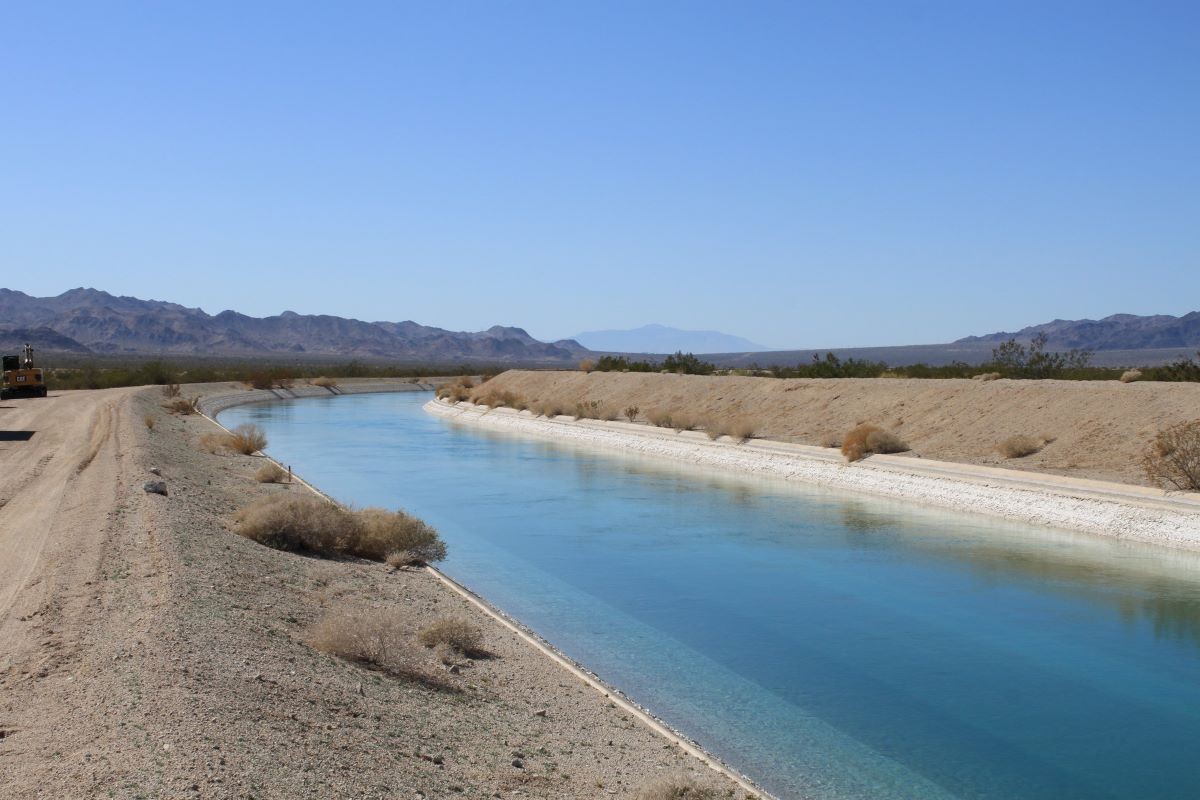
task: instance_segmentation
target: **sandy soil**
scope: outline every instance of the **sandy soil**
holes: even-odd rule
[[[909,456],[1134,484],[1145,483],[1137,459],[1155,433],[1167,425],[1200,417],[1200,384],[1099,381],[998,381],[874,379],[784,380],[764,378],[560,371],[509,371],[491,380],[487,388],[512,392],[528,400],[553,398],[572,408],[579,399],[597,400],[621,408],[636,404],[645,412],[653,408],[686,409],[701,413],[748,417],[756,423],[759,435],[780,441],[817,445],[826,434],[841,434],[863,421],[897,432],[913,449]],[[1021,459],[1004,459],[994,449],[1000,441],[1017,434],[1054,437],[1054,441],[1038,453]]]
[[[0,450],[0,798],[249,797],[261,798],[630,797],[650,778],[688,769],[719,781],[709,770],[556,665],[423,570],[390,571],[377,563],[315,559],[266,549],[231,532],[228,514],[266,492],[306,491],[301,486],[261,486],[250,478],[262,458],[210,455],[195,447],[196,438],[213,427],[205,418],[166,415],[155,390],[53,393],[49,399],[12,401],[0,408],[0,431],[34,431],[26,442],[5,435]],[[347,605],[400,616],[413,631],[444,613],[462,613],[482,626],[494,658],[472,662],[450,677],[461,692],[435,692],[318,653],[305,642],[308,630],[327,610]],[[155,466],[169,486],[169,497],[142,492]]]

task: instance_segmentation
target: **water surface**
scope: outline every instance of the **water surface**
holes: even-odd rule
[[[929,509],[773,480],[721,474],[667,461],[483,431],[423,413],[427,393],[402,393],[301,400],[234,408],[220,415],[226,426],[252,421],[267,430],[270,453],[343,502],[405,508],[439,527],[450,548],[445,570],[781,797],[1133,799],[1200,797],[1200,560],[1195,555]]]

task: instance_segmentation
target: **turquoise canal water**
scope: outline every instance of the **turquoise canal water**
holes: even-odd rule
[[[423,392],[315,399],[233,408],[220,416],[225,425],[253,422],[267,430],[270,453],[344,502],[406,508],[438,527],[450,546],[445,571],[514,616],[780,797],[1009,799],[1190,798],[1200,797],[1200,559],[1191,555],[761,479],[723,475],[680,464],[482,431],[425,414]]]

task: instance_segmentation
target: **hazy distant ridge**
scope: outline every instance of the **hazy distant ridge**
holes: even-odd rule
[[[632,353],[671,353],[677,351],[700,353],[735,353],[764,351],[768,349],[744,338],[716,331],[696,331],[684,330],[656,324],[650,324],[635,329],[590,331],[578,334],[573,339],[591,350]]]

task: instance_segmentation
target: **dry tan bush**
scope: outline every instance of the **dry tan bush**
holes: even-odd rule
[[[754,437],[757,431],[757,427],[753,421],[744,417],[734,419],[728,429],[728,435],[740,442],[745,442]]]
[[[598,412],[597,419],[605,421],[616,421],[621,414],[616,406],[608,405],[602,405]]]
[[[1022,458],[1039,452],[1048,442],[1046,438],[1037,438],[1025,435],[1013,435],[997,444],[996,449],[1006,459]]]
[[[840,448],[842,444],[842,437],[834,433],[826,433],[821,435],[818,441],[819,446],[829,448]]]
[[[575,412],[574,416],[576,420],[583,419],[599,419],[600,405],[600,400],[592,400],[590,401],[580,401],[576,403]]]
[[[332,390],[338,387],[339,384],[337,380],[333,378],[324,376],[314,378],[310,381],[311,385]]]
[[[146,414],[143,419],[146,428],[152,431],[156,424],[156,417],[152,414]]]
[[[716,789],[700,782],[690,776],[683,775],[663,779],[659,779],[641,788],[636,795],[636,800],[717,800],[719,795]]]
[[[595,361],[588,359],[584,359],[579,362],[579,369],[583,372],[588,373],[592,372],[595,367]]]
[[[705,432],[709,439],[716,440],[728,433],[728,423],[714,416],[702,416],[697,421],[698,426]]]
[[[623,414],[627,419],[631,423],[635,422],[640,412],[640,408],[634,404],[624,409]]]
[[[427,687],[442,690],[459,691],[448,678],[426,667],[419,650],[412,645],[404,627],[394,615],[376,610],[361,610],[339,609],[328,613],[313,627],[308,640],[315,649],[358,664],[379,670],[395,677],[413,681]]]
[[[1119,379],[1123,383],[1128,383],[1137,381],[1142,378],[1143,374],[1140,370],[1134,369],[1123,372]]]
[[[842,454],[851,462],[859,460],[869,454],[904,452],[910,448],[897,436],[874,425],[866,424],[860,424],[853,429],[844,436],[841,447]]]
[[[353,513],[316,495],[280,493],[267,496],[238,511],[235,515],[239,534],[267,546],[282,550],[309,552],[322,555],[333,555],[351,552],[350,544],[361,536],[361,523]]]
[[[283,483],[288,474],[274,462],[267,462],[255,472],[255,480],[260,483]]]
[[[177,383],[173,383],[169,384],[163,385],[161,389],[163,397],[168,400],[174,398],[179,397],[181,393],[181,386]]]
[[[1167,485],[1181,491],[1200,491],[1200,418],[1194,421],[1179,423],[1159,432],[1143,453],[1141,465],[1150,481],[1156,485]]]
[[[175,397],[164,403],[163,407],[173,413],[177,413],[181,415],[191,415],[198,412],[198,397],[189,398]]]
[[[362,525],[361,537],[353,544],[353,554],[376,560],[382,560],[392,553],[399,551],[408,553],[411,561],[434,562],[443,560],[446,556],[446,548],[437,531],[425,522],[402,511],[391,512],[384,509],[370,508],[355,513]]]
[[[563,415],[565,411],[561,403],[554,401],[543,401],[539,407],[540,414],[550,419]]]
[[[511,407],[519,412],[530,409],[530,403],[522,397],[516,396],[511,403]]]
[[[651,425],[659,427],[673,427],[672,415],[670,411],[663,409],[652,409],[645,414]]]
[[[698,422],[695,416],[689,412],[685,411],[672,411],[670,426],[677,432],[694,429],[698,426]]]
[[[236,427],[233,431],[227,434],[226,447],[234,452],[245,455],[251,455],[264,449],[267,444],[267,439],[264,431],[255,424],[246,423]]]
[[[978,381],[991,381],[999,379],[1003,376],[998,372],[991,372],[989,373],[984,373],[973,376],[972,379]]]
[[[425,646],[431,648],[444,644],[465,655],[470,656],[482,654],[483,637],[482,630],[462,616],[450,616],[441,618],[419,630],[418,639]]]

